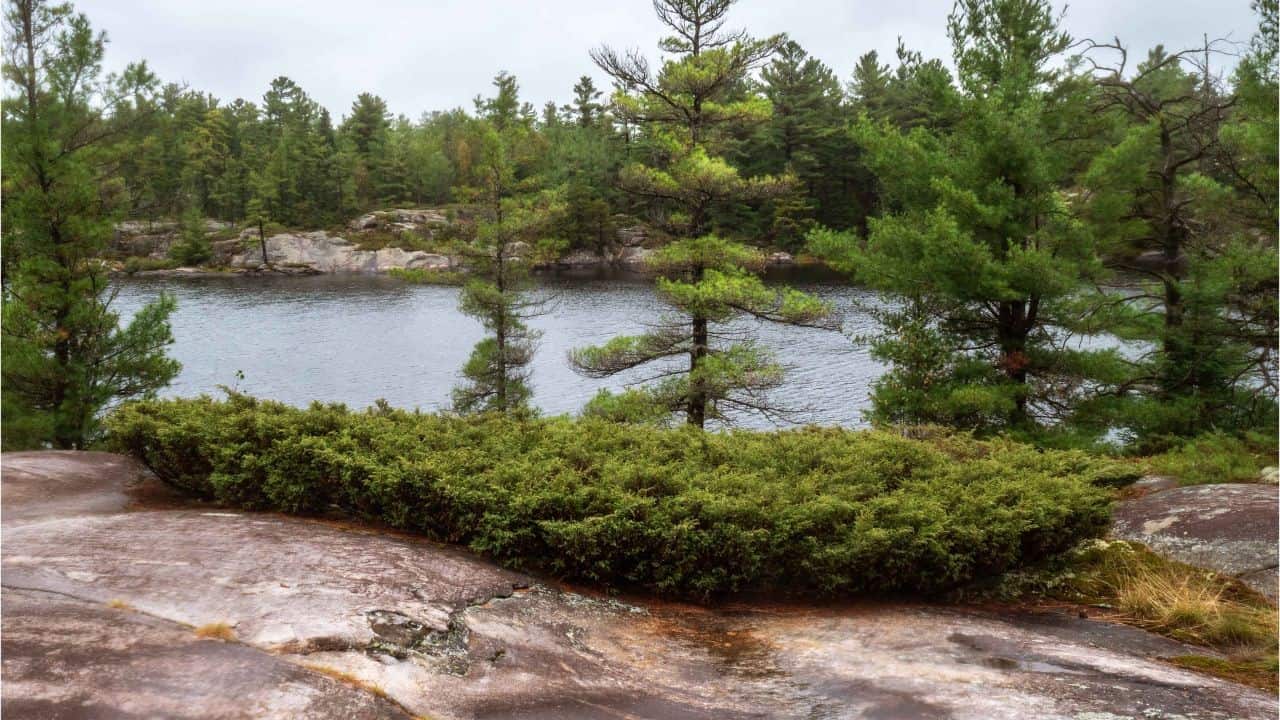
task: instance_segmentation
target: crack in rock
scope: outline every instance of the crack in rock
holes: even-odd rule
[[[390,656],[401,660],[414,656],[433,660],[438,670],[451,675],[466,675],[471,665],[470,648],[470,630],[466,618],[467,613],[474,608],[486,608],[494,601],[511,598],[528,590],[528,586],[514,585],[470,599],[450,609],[444,622],[416,619],[398,611],[379,609],[366,612],[366,619],[375,637],[364,650],[374,656]],[[429,601],[431,596],[419,587],[411,590],[415,598]],[[499,650],[489,661],[494,661],[506,652]]]

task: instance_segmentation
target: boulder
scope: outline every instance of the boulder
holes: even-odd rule
[[[1172,260],[1166,257],[1164,253],[1156,250],[1141,253],[1130,260],[1127,264],[1135,269],[1156,272],[1165,272],[1182,273],[1186,271],[1188,261],[1185,253]]]
[[[794,264],[794,257],[789,253],[779,251],[781,252],[774,252],[768,256],[768,263],[771,265],[789,265]]]
[[[575,250],[557,260],[557,265],[563,267],[571,268],[580,267],[591,267],[605,264],[606,260],[603,256],[596,252],[585,250]]]
[[[376,229],[381,227],[385,227],[405,230],[415,230],[424,225],[443,225],[449,222],[443,212],[435,209],[391,209],[367,213],[352,220],[349,224],[349,228],[356,231]]]
[[[809,605],[741,602],[720,608],[589,593],[500,568],[466,551],[415,537],[336,522],[230,510],[182,499],[131,460],[99,453],[37,452],[0,455],[3,510],[2,711],[14,717],[403,717],[413,715],[449,720],[507,718],[756,718],[783,717],[1051,719],[1213,717],[1274,718],[1276,696],[1170,666],[1155,658],[1191,653],[1185,645],[1132,628],[1059,614],[1006,613],[918,604]]]
[[[170,248],[180,235],[180,223],[171,219],[159,219],[157,220],[138,220],[122,221],[115,226],[113,249],[126,256],[149,257],[157,259],[167,257]],[[206,233],[219,233],[235,227],[232,223],[211,219],[204,219]]]
[[[1122,502],[1117,506],[1112,533],[1116,537],[1143,543],[1156,552],[1182,562],[1237,577],[1275,602],[1277,595],[1278,541],[1280,534],[1277,506],[1280,488],[1259,484],[1209,484],[1161,490]]]
[[[442,255],[391,247],[374,250],[358,250],[348,239],[330,235],[324,231],[305,233],[280,233],[266,239],[268,261],[270,265],[280,267],[301,267],[324,273],[347,272],[384,273],[392,269],[441,269],[450,267],[450,259]],[[255,269],[261,266],[261,252],[254,237],[241,242],[241,251],[232,257],[229,264],[234,267]]]
[[[615,233],[616,243],[623,248],[635,248],[646,244],[649,238],[649,233],[647,228],[642,225],[633,225],[624,227],[618,227]]]
[[[146,235],[161,234],[176,231],[178,224],[174,219],[153,219],[151,220],[132,220],[122,221],[116,224],[115,228],[116,234],[125,236],[136,235]]]
[[[376,229],[379,224],[379,213],[368,213],[352,220],[349,224],[350,229],[355,230]]]
[[[640,269],[646,267],[649,259],[654,252],[648,248],[627,246],[622,248],[616,257],[616,262],[622,266],[634,269]]]

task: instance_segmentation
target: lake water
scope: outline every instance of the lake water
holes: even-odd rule
[[[398,407],[432,410],[448,407],[451,388],[459,382],[459,371],[483,332],[478,321],[457,312],[457,288],[411,284],[380,276],[330,275],[307,277],[256,278],[252,277],[121,279],[115,307],[126,317],[165,290],[177,296],[172,353],[184,368],[165,396],[216,394],[218,385],[234,386],[250,394],[301,406],[315,400],[341,402],[362,408],[381,398]],[[831,272],[787,267],[769,273],[769,282],[784,282],[832,301],[843,319],[845,334],[746,321],[738,326],[757,330],[760,343],[774,350],[788,369],[785,384],[772,395],[779,403],[797,410],[788,421],[860,426],[871,385],[883,369],[847,336],[869,332],[872,322],[856,305],[876,299],[870,292],[849,286]],[[602,387],[617,388],[647,376],[643,369],[606,380],[589,380],[574,373],[565,359],[568,350],[641,330],[665,310],[649,279],[619,272],[595,271],[538,276],[541,288],[556,295],[553,311],[529,323],[543,332],[533,366],[534,403],[546,414],[576,413]],[[760,417],[740,417],[737,425],[766,427],[778,424]]]

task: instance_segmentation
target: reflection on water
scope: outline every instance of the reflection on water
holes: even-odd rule
[[[399,407],[446,408],[460,369],[482,332],[478,322],[456,311],[457,288],[405,284],[392,278],[358,275],[329,275],[316,277],[121,279],[117,306],[126,318],[164,289],[176,295],[179,307],[173,319],[176,343],[171,352],[184,366],[181,374],[165,394],[183,396],[216,392],[217,385],[236,385],[245,392],[301,406],[318,399],[365,407],[381,397]],[[616,388],[647,376],[644,370],[606,380],[588,380],[573,373],[565,358],[571,348],[602,342],[615,335],[637,331],[658,318],[665,309],[646,278],[607,270],[539,276],[540,287],[556,296],[552,312],[529,323],[543,333],[533,365],[534,403],[547,414],[575,413],[602,387]],[[843,334],[749,321],[740,326],[758,331],[759,342],[774,350],[789,369],[785,385],[773,395],[780,404],[800,409],[793,421],[860,426],[871,382],[882,372],[880,366]],[[842,316],[846,335],[867,332],[871,320],[854,305],[875,299],[869,292],[848,286],[830,272],[788,268],[771,272],[770,281],[784,281],[834,302]],[[742,426],[769,426],[764,418],[741,418]],[[236,371],[245,373],[237,384]]]

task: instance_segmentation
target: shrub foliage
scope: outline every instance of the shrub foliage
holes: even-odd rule
[[[139,402],[121,408],[108,419],[113,448],[136,456],[166,481],[204,497],[244,508],[312,514],[336,510],[473,548],[505,564],[613,587],[637,587],[694,598],[739,591],[803,592],[828,595],[862,593],[932,593],[1059,552],[1105,530],[1111,494],[1102,486],[1115,467],[1078,452],[1043,452],[1022,444],[949,435],[922,441],[891,434],[814,427],[773,432],[702,433],[691,429],[620,425],[597,419],[470,417],[405,412],[382,405],[362,412],[320,403],[303,410],[232,393],[228,400],[202,398]]]

